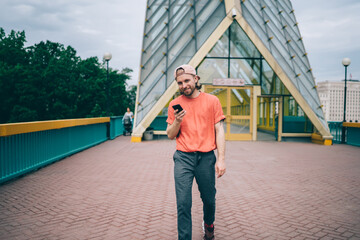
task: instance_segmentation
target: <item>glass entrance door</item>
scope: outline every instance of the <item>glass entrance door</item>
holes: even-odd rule
[[[252,87],[228,87],[227,92],[228,102],[227,106],[228,110],[227,112],[231,114],[226,115],[227,134],[226,135],[227,140],[251,140],[252,138],[252,114]]]
[[[224,114],[226,118],[224,126],[226,140],[252,140],[253,128],[254,121],[253,114],[253,87],[235,87],[215,86],[211,86],[207,85],[205,88],[205,92],[212,94],[218,97],[222,106]]]

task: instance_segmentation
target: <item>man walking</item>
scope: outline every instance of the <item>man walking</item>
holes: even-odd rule
[[[203,204],[203,218],[204,240],[214,239],[215,201],[216,188],[215,187],[215,174],[220,178],[225,172],[225,137],[223,125],[224,116],[220,102],[217,97],[200,91],[201,86],[198,81],[200,77],[196,75],[196,71],[191,65],[183,65],[176,68],[174,75],[180,91],[182,95],[170,102],[168,111],[167,128],[167,134],[170,139],[176,138],[176,151],[174,155],[174,174],[177,204],[178,226],[178,240],[190,240],[192,236],[192,221],[191,217],[192,195],[192,186],[194,177],[195,177]],[[180,104],[181,108],[174,110],[173,106]],[[216,158],[213,150],[217,148],[218,158]]]

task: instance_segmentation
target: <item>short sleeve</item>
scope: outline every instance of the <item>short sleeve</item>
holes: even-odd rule
[[[214,109],[214,120],[215,124],[224,119],[225,119],[225,115],[223,113],[222,107],[218,98],[216,97],[215,96],[214,105],[213,103]]]

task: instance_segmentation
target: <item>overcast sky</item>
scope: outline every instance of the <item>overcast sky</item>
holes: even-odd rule
[[[71,46],[76,49],[78,54],[82,59],[92,56],[96,56],[101,60],[104,52],[111,52],[113,57],[110,63],[110,67],[120,70],[126,67],[133,69],[132,80],[127,84],[136,84],[138,80],[143,30],[145,16],[146,0],[104,0],[100,1],[88,0],[0,0],[0,27],[4,28],[7,35],[12,30],[25,30],[27,41],[27,46],[47,40]],[[349,78],[352,74],[352,79],[360,79],[360,0],[292,0],[294,10],[313,71],[316,81],[338,81],[344,78],[344,68],[341,63],[343,57],[350,57],[352,62],[348,69]]]

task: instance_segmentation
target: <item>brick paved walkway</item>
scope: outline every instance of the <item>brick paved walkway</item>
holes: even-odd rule
[[[65,159],[24,177],[0,186],[0,239],[172,239],[176,239],[176,211],[173,178],[173,165],[172,156],[175,146],[175,141],[161,140],[138,143],[129,143],[130,137],[119,137]],[[216,233],[218,239],[360,239],[360,148],[346,145],[322,146],[310,143],[276,142],[227,142],[227,164],[228,170],[225,176],[217,181],[217,200]],[[202,206],[196,187],[194,187],[193,222],[193,239],[201,239]]]

